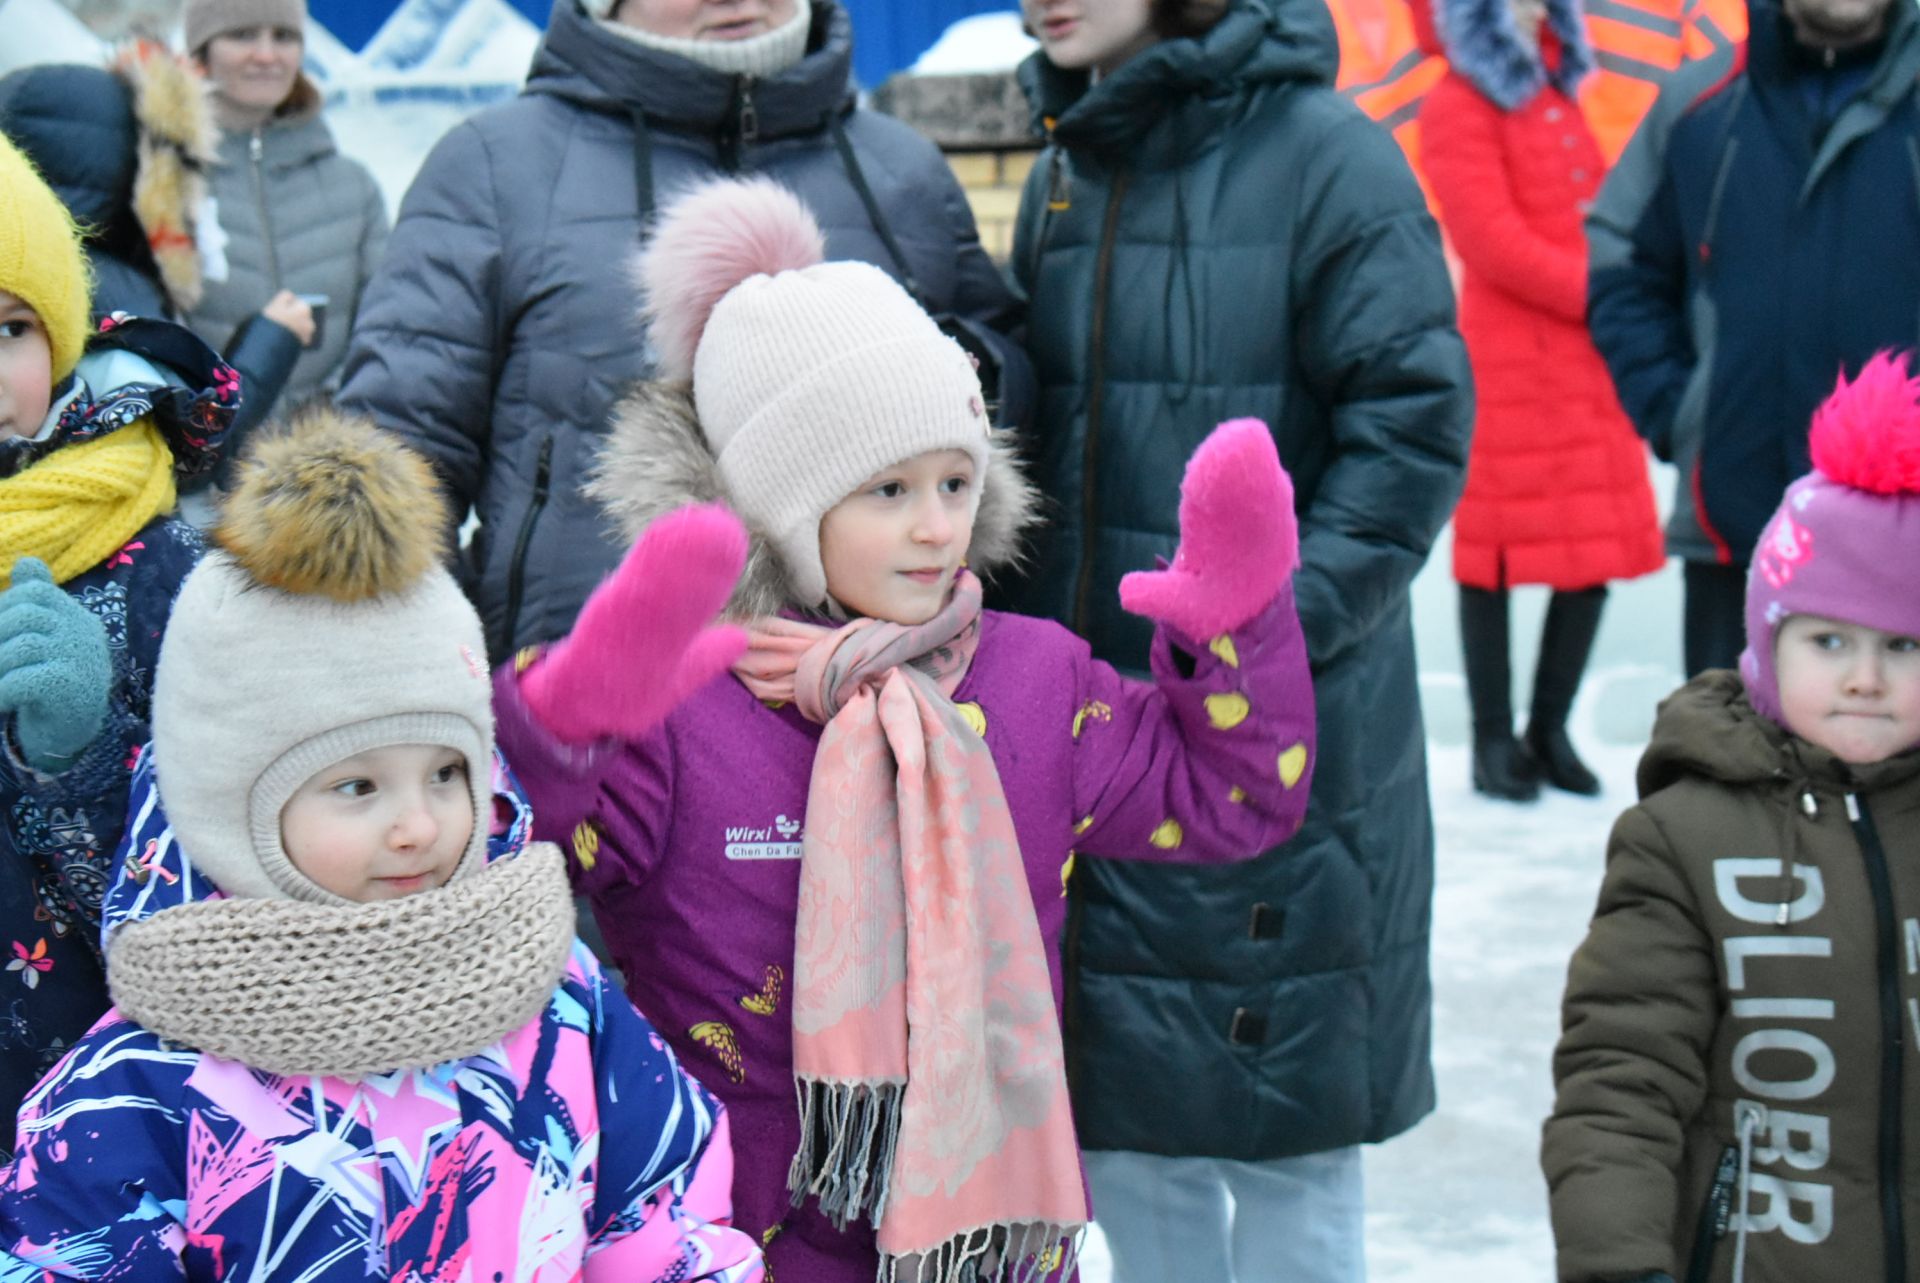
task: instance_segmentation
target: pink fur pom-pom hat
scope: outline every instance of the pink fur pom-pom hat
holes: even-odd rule
[[[820,518],[870,476],[921,453],[952,448],[970,455],[977,479],[986,475],[990,427],[974,362],[891,276],[868,262],[824,260],[824,234],[797,196],[767,178],[712,180],[689,189],[665,206],[635,271],[646,297],[642,309],[660,378],[691,381],[694,406],[729,502],[746,522],[763,533],[781,558],[799,602],[821,606],[828,598],[817,538]]]
[[[1776,721],[1782,721],[1773,645],[1781,622],[1795,614],[1822,616],[1898,635],[1920,636],[1920,593],[1913,592],[1913,566],[1920,561],[1920,380],[1910,374],[1911,353],[1878,352],[1850,382],[1842,373],[1831,396],[1815,412],[1808,441],[1814,470],[1793,483],[1760,537],[1749,571],[1745,609],[1748,644],[1739,666],[1753,706]]]

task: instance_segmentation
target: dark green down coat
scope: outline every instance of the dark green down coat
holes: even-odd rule
[[[1319,0],[1239,0],[1207,37],[1160,42],[1099,83],[1030,60],[1022,77],[1052,140],[1025,192],[1013,265],[1030,299],[1030,347],[1042,393],[1031,457],[1055,510],[1019,604],[1070,623],[1111,663],[1144,670],[1151,625],[1119,610],[1118,578],[1175,551],[1179,478],[1189,454],[1219,420],[1252,415],[1268,421],[1296,485],[1304,558],[1296,589],[1314,668],[1321,735],[1310,812],[1295,841],[1250,863],[1226,868],[1142,867],[1086,860],[1074,880],[1066,945],[1069,1060],[1084,1146],[1262,1160],[1388,1138],[1431,1109],[1429,934],[1433,844],[1407,590],[1460,491],[1472,413],[1470,378],[1435,228],[1395,143],[1330,88],[1338,54],[1332,23]]]

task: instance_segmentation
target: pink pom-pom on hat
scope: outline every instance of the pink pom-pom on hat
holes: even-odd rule
[[[1920,493],[1920,379],[1909,375],[1910,354],[1883,351],[1872,356],[1850,384],[1841,375],[1832,394],[1814,413],[1809,444],[1814,468],[1834,482],[1878,494]]]
[[[1920,380],[1909,375],[1911,354],[1882,352],[1871,357],[1852,381],[1842,373],[1832,394],[1814,412],[1809,440],[1813,471],[1792,483],[1757,543],[1748,576],[1745,617],[1748,645],[1739,662],[1749,699],[1760,712],[1783,724],[1773,647],[1779,626],[1792,615],[1813,615],[1861,625],[1896,635],[1920,636],[1920,594],[1912,590],[1912,568],[1920,558]]]
[[[719,179],[703,182],[670,203],[637,261],[637,276],[646,296],[643,311],[653,346],[658,377],[687,380],[693,376],[695,355],[715,306],[728,293],[751,277],[802,269],[821,263],[825,255],[824,237],[816,221],[792,192],[769,179]]]

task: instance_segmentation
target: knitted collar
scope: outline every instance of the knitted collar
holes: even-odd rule
[[[115,1005],[128,1019],[169,1040],[276,1075],[352,1077],[457,1061],[485,1049],[533,1020],[551,998],[571,950],[575,915],[561,854],[551,843],[539,843],[438,890],[383,903],[338,906],[279,900],[219,899],[185,903],[117,929],[108,942],[109,984]]]
[[[787,23],[759,35],[739,41],[705,41],[661,36],[610,19],[600,18],[602,27],[644,47],[687,59],[724,75],[772,76],[798,63],[805,53],[812,16],[810,3],[800,0]]]

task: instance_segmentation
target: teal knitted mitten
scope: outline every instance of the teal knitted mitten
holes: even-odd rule
[[[21,557],[14,562],[11,585],[0,597],[0,714],[14,714],[17,742],[28,764],[46,774],[58,774],[68,768],[101,731],[107,717],[112,665],[105,628],[91,611],[53,582],[47,566],[37,558]]]

